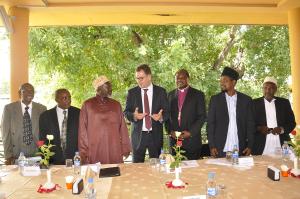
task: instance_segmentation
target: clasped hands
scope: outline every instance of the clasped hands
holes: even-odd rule
[[[133,112],[134,119],[135,121],[140,120],[141,120],[146,116],[150,114],[148,113],[139,113],[138,111],[138,107],[136,107],[134,114]],[[150,115],[151,118],[156,121],[161,121],[162,119],[162,115],[163,109],[159,109],[161,110],[156,114],[154,114]]]
[[[191,133],[188,131],[182,131],[179,137],[177,138],[184,140],[182,139],[186,139],[190,137],[191,137]],[[175,133],[175,131],[172,131],[170,134],[170,135],[172,138],[177,139]]]
[[[269,128],[266,126],[259,126],[258,125],[257,130],[264,135],[266,135],[270,133],[272,133],[274,135],[278,135],[282,133],[283,132],[283,128],[281,127]]]
[[[217,157],[218,156],[218,152],[217,148],[213,147],[211,148],[210,149],[210,155],[213,157]],[[251,155],[251,149],[247,147],[248,148],[245,148],[242,152],[243,155],[247,156]]]

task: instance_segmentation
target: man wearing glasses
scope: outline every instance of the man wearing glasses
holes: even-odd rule
[[[126,103],[126,107],[124,111],[126,118],[130,121],[132,125],[131,131],[131,139],[133,151],[133,162],[136,163],[140,162],[144,162],[146,150],[148,149],[150,159],[151,158],[158,158],[163,144],[163,122],[167,120],[169,116],[169,112],[167,96],[165,89],[156,85],[152,84],[152,80],[151,71],[150,67],[146,64],[142,64],[136,68],[136,72],[135,75],[138,86],[131,89],[128,92]]]

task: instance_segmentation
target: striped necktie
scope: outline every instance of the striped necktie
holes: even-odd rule
[[[63,112],[64,117],[62,122],[61,135],[61,144],[63,152],[65,152],[66,147],[66,143],[67,129],[67,115],[66,117],[67,112],[65,109]]]

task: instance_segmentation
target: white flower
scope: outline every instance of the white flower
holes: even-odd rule
[[[49,140],[53,140],[54,138],[54,136],[52,135],[48,135],[45,137]]]
[[[177,138],[181,135],[181,132],[177,131],[175,131],[175,134]]]

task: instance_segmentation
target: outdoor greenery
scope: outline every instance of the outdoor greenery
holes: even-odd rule
[[[152,69],[154,83],[164,87],[169,91],[175,88],[174,75],[179,68],[186,68],[191,76],[191,85],[205,93],[207,104],[212,95],[219,92],[219,76],[224,66],[236,67],[242,75],[242,79],[238,81],[237,89],[255,98],[262,95],[261,86],[265,76],[275,76],[278,80],[279,86],[278,95],[288,97],[290,92],[287,82],[290,75],[290,64],[288,38],[288,28],[284,26],[240,26],[218,25],[177,25],[155,26],[141,25],[139,26],[102,26],[80,27],[64,27],[30,28],[30,80],[36,88],[40,96],[41,102],[49,106],[55,104],[52,93],[58,88],[63,87],[69,89],[72,95],[73,105],[80,107],[83,101],[95,95],[92,82],[98,75],[106,75],[111,79],[113,86],[113,97],[121,102],[124,108],[127,90],[136,85],[134,73],[137,66],[142,63],[148,63]]]

